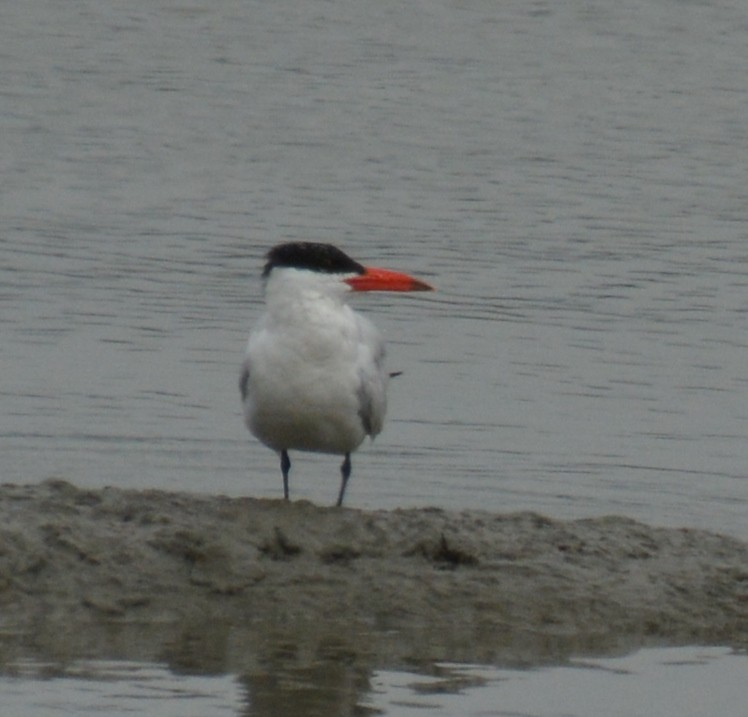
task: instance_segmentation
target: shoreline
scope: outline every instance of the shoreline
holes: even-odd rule
[[[706,644],[748,648],[748,543],[700,530],[657,528],[616,516],[565,521],[530,513],[498,514],[430,508],[380,511],[319,507],[310,503],[177,493],[156,490],[82,489],[56,479],[39,485],[0,485],[0,647],[5,653],[132,654],[184,654],[179,645],[221,642],[213,652],[235,669],[237,660],[263,660],[281,644],[295,644],[295,654],[337,651],[372,665],[394,665],[405,661],[542,662],[576,654],[618,652],[649,644]]]

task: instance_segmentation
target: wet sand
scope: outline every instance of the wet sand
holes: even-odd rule
[[[698,530],[654,528],[619,516],[563,522],[531,513],[499,514],[420,509],[373,512],[317,506],[310,503],[120,489],[83,490],[60,480],[37,485],[0,487],[0,661],[26,654],[164,659],[196,669],[258,671],[261,665],[292,655],[297,664],[314,665],[327,658],[381,667],[440,660],[526,663],[561,659],[571,654],[620,651],[640,645],[694,643],[748,647],[748,543]]]

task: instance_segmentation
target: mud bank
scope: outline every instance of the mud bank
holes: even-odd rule
[[[692,642],[748,646],[748,543],[702,531],[653,528],[619,516],[563,522],[528,513],[502,515],[476,511],[454,512],[432,509],[369,512],[315,506],[309,503],[230,498],[155,491],[82,490],[60,480],[36,486],[0,486],[0,636],[6,647],[14,637],[43,651],[102,652],[152,657],[155,651],[177,651],[184,662],[219,659],[221,669],[289,649],[298,657],[306,648],[391,664],[411,659],[534,660],[567,651],[609,650],[617,645]]]

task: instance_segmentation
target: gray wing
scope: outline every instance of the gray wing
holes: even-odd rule
[[[241,396],[243,403],[246,399],[248,394],[248,386],[250,375],[249,364],[248,360],[243,363],[242,370],[239,381],[239,387]]]
[[[359,367],[359,385],[357,391],[359,406],[358,413],[366,434],[372,437],[381,432],[383,425],[386,408],[386,392],[389,375],[385,367],[386,352],[384,343],[374,325],[364,319],[359,326],[363,340],[361,344],[362,355]]]

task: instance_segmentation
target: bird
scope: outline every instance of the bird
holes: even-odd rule
[[[250,333],[239,382],[245,424],[253,436],[279,454],[285,500],[289,499],[290,450],[340,455],[344,457],[340,468],[341,480],[336,506],[342,506],[351,470],[351,455],[369,435],[372,439],[382,430],[386,407],[387,384],[391,376],[385,365],[385,345],[380,333],[371,321],[351,308],[346,299],[354,292],[382,291],[405,292],[434,290],[428,283],[404,273],[362,265],[333,244],[308,242],[290,242],[277,245],[267,253],[263,272],[265,311]]]

